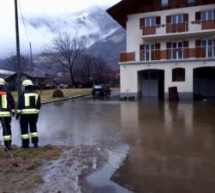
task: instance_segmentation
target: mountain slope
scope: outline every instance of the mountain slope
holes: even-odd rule
[[[106,61],[107,65],[113,69],[119,69],[118,63],[119,59],[120,52],[125,51],[126,48],[125,33],[124,29],[120,28],[112,34],[102,40],[96,42],[86,50],[87,53],[92,55],[96,57],[100,57],[104,59]]]
[[[41,17],[32,17],[27,19],[26,22],[30,29],[38,34],[42,34],[47,35],[48,38],[54,37],[60,33],[65,33],[65,32],[69,33],[76,38],[84,41],[85,47],[89,47],[95,42],[104,38],[111,34],[119,28],[119,25],[108,15],[106,11],[98,7],[93,8],[80,12],[70,14],[66,13],[57,17],[52,17],[48,16],[44,17],[40,16]],[[46,32],[46,34],[43,33]]]

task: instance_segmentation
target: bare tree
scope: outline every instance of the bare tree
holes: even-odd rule
[[[65,32],[66,33],[60,34],[57,37],[53,38],[51,45],[48,48],[46,52],[51,56],[52,61],[53,61],[62,65],[69,71],[71,78],[72,84],[74,84],[75,83],[74,78],[74,67],[77,63],[77,59],[80,54],[82,51],[82,46],[81,41],[80,41],[76,38],[71,38],[73,37],[69,34]]]
[[[22,72],[26,71],[30,71],[31,69],[31,62],[29,58],[29,57],[21,55],[20,58],[21,62],[20,71]],[[13,71],[17,71],[17,58],[14,54],[14,56],[12,56],[8,58],[7,59],[8,69]]]
[[[76,66],[75,70],[77,75],[82,79],[82,82],[87,82],[94,81],[98,80],[100,76],[99,75],[104,72],[108,70],[108,68],[105,61],[103,59],[94,57],[94,56],[86,54],[81,54],[78,58],[78,66]]]

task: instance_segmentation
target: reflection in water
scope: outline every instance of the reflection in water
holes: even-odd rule
[[[128,192],[126,188],[135,193],[203,193],[201,192],[210,193],[215,192],[214,184],[215,180],[215,107],[206,103],[201,102],[197,103],[173,103],[153,101],[141,101],[137,102],[125,101],[97,100],[72,100],[59,104],[50,104],[42,107],[38,124],[38,128],[40,136],[40,144],[44,144],[99,145],[108,149],[110,153],[108,162],[102,170],[94,174],[98,180],[92,182],[97,185],[101,185],[100,189],[106,188],[111,193],[121,193]],[[20,144],[19,131],[19,127],[16,120],[13,120],[13,143]],[[120,147],[129,147],[124,151],[115,151]],[[111,163],[113,167],[110,169]]]
[[[178,192],[189,193],[196,193],[204,192],[211,193],[215,191],[213,184],[215,183],[215,156],[214,141],[215,121],[213,118],[215,114],[215,108],[202,103],[161,103],[157,102],[145,103],[143,101],[138,103],[121,103],[121,119],[124,131],[123,135],[126,136],[126,140],[130,147],[129,154],[119,170],[115,174],[114,180],[121,184],[130,184],[135,193],[149,192],[156,193]]]
[[[124,193],[130,193],[132,192],[122,187],[110,180],[116,169],[118,169],[119,166],[125,158],[127,154],[128,150],[128,146],[121,146],[108,152],[109,153],[109,157],[107,162],[104,167],[100,170],[88,176],[87,180],[91,185],[96,186],[95,190],[93,191],[99,192],[103,192],[100,190],[107,192],[107,188],[111,187],[111,192],[109,189],[109,192],[115,193],[113,192]]]

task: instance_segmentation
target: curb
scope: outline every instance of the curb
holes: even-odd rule
[[[56,99],[44,102],[40,103],[42,104],[45,105],[43,104],[48,104],[56,102],[65,101],[70,99],[74,99],[87,96],[90,96],[92,94],[87,94],[83,95],[78,95],[64,98],[60,99]]]

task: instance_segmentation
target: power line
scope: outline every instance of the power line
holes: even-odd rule
[[[22,23],[24,27],[26,36],[28,41],[29,43],[30,41],[29,37],[25,23],[24,17],[23,17],[21,5],[19,1],[20,0],[18,0],[18,4],[20,9],[20,14],[22,19]]]
[[[21,5],[19,1],[20,0],[18,0],[18,4],[20,9],[20,13],[22,20],[22,24],[23,24],[26,36],[29,43],[30,49],[30,60],[31,70],[33,70],[33,65],[32,52],[32,48],[31,43],[27,30],[25,23],[25,20],[23,16],[22,11]]]

